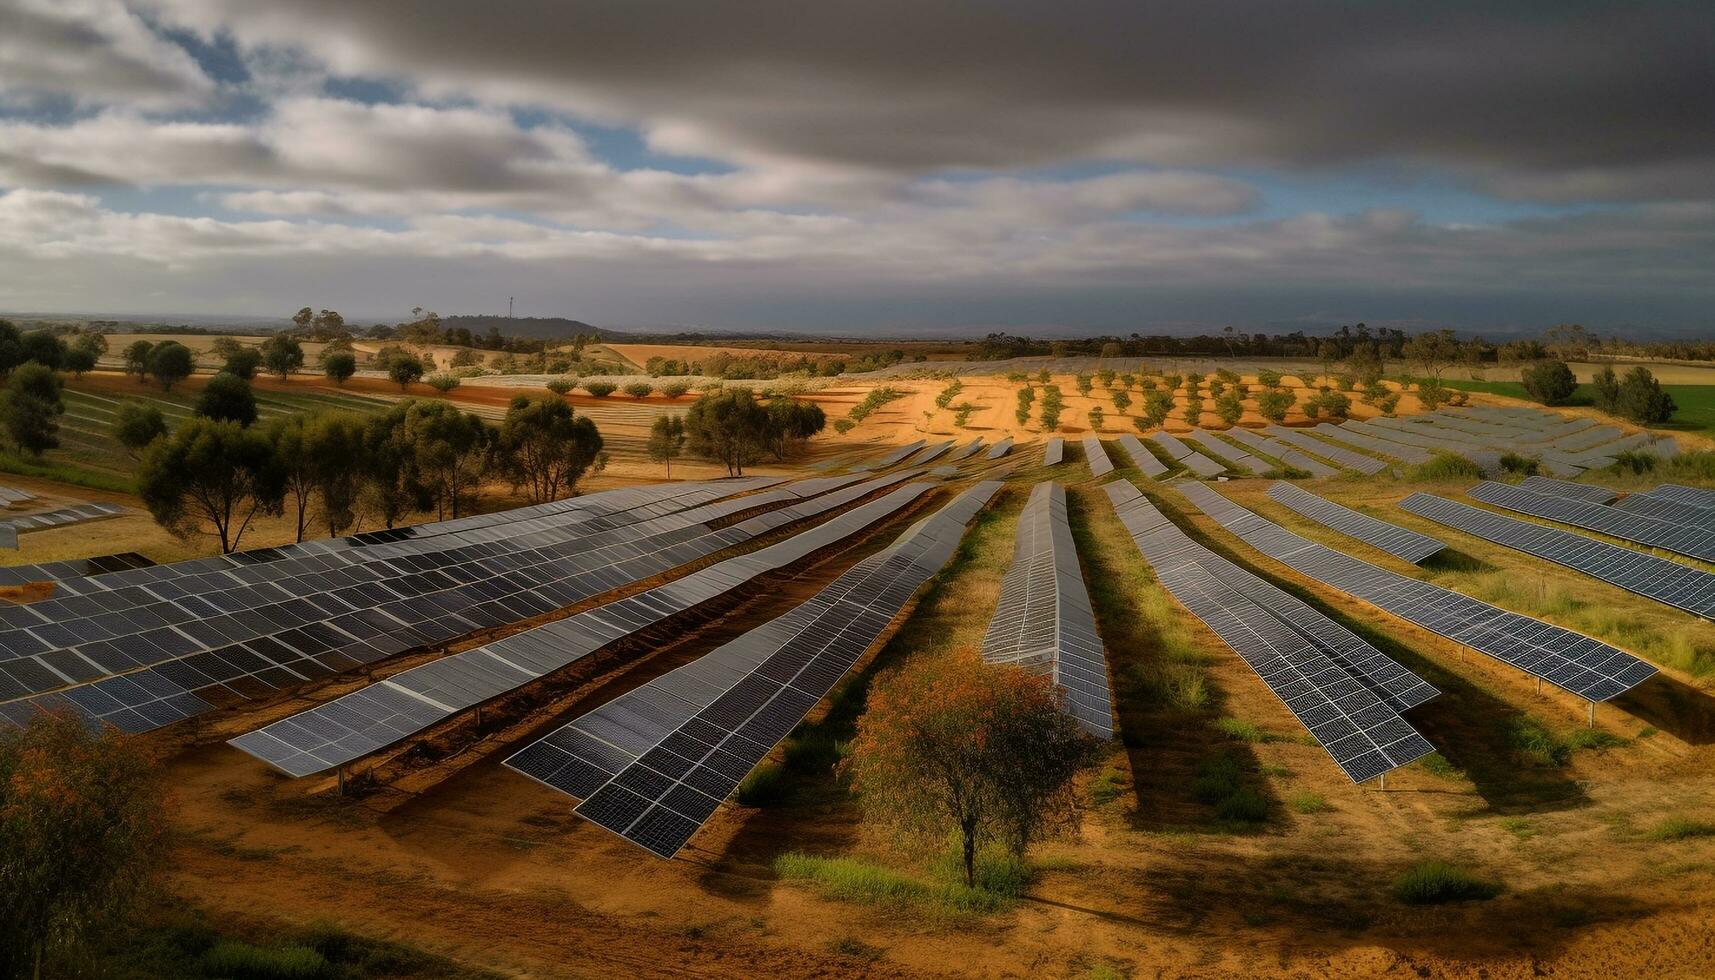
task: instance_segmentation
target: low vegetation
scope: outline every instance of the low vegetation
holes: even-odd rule
[[[1393,890],[1395,896],[1399,901],[1412,905],[1434,905],[1460,902],[1488,900],[1498,895],[1502,889],[1498,884],[1478,877],[1456,864],[1439,860],[1427,860],[1414,865],[1396,879]]]

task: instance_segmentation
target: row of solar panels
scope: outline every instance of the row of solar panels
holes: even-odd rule
[[[1655,547],[1707,561],[1715,561],[1715,529],[1686,523],[1531,489],[1485,481],[1467,492],[1474,498],[1516,512],[1580,527],[1629,541]]]
[[[1270,497],[1303,516],[1375,547],[1412,564],[1416,564],[1447,547],[1444,543],[1436,539],[1363,514],[1311,493],[1284,481],[1273,483],[1267,492]]]
[[[1527,422],[1470,410],[1451,409],[1408,418],[1379,417],[1365,421],[1349,420],[1341,427],[1388,442],[1463,454],[1488,471],[1498,468],[1501,455],[1511,453],[1531,457],[1556,476],[1569,477],[1588,469],[1611,465],[1619,451],[1640,450],[1670,456],[1678,451],[1673,439],[1659,439],[1645,432],[1628,436],[1615,426],[1600,426],[1588,419],[1538,419]]]
[[[518,620],[549,610],[557,591],[578,591],[566,578],[639,555],[630,526],[645,522],[668,538],[657,543],[665,548],[695,535],[700,525],[679,511],[775,482],[755,479],[721,485],[695,484],[647,495],[590,496],[578,510],[481,529],[313,555],[296,554],[273,562],[184,576],[168,565],[125,571],[95,579],[101,583],[153,572],[154,581],[4,608],[0,616],[15,627],[0,632],[0,699],[39,693],[250,641],[283,643],[310,657],[337,650],[343,668],[403,649],[371,650],[367,638],[432,621],[459,626],[452,618],[471,610],[485,620],[498,613]],[[729,511],[717,508],[699,516],[706,520]],[[738,507],[762,504],[747,497]]]
[[[1130,484],[1116,481],[1105,488],[1127,530],[1165,588],[1247,662],[1355,783],[1370,779],[1435,751],[1399,713],[1435,696],[1438,691],[1352,633],[1290,595],[1191,540]]]
[[[1264,554],[1309,577],[1361,599],[1408,621],[1514,666],[1593,702],[1611,699],[1653,675],[1656,668],[1623,651],[1589,637],[1508,611],[1423,581],[1398,574],[1307,540],[1237,505],[1203,484],[1184,484],[1178,489],[1214,520]]]
[[[203,631],[214,620],[196,619],[143,631],[177,638],[182,645],[170,649],[162,639],[149,641],[150,665],[121,674],[0,706],[0,717],[26,717],[32,705],[70,705],[88,718],[132,731],[158,727],[224,703],[254,697],[422,646],[540,615],[655,574],[767,532],[804,512],[838,506],[909,477],[901,472],[716,530],[710,525],[735,514],[851,481],[852,477],[829,478],[715,503],[734,490],[751,490],[770,481],[752,480],[675,487],[646,504],[635,493],[621,499],[636,506],[595,518],[553,532],[556,544],[517,552],[501,551],[495,542],[460,547],[479,550],[484,557],[437,568],[445,552],[415,556],[434,570],[414,573],[397,561],[380,563],[397,574],[224,616],[244,630]],[[31,680],[17,668],[59,656],[60,652],[0,664],[0,678]],[[329,617],[282,629],[277,625],[284,616],[308,617],[318,610]],[[179,615],[196,605],[195,596],[165,602]],[[546,530],[525,536],[538,545]],[[344,568],[374,571],[371,563]],[[409,541],[377,546],[395,550]]]
[[[950,559],[969,522],[1000,486],[989,481],[970,489],[932,516],[916,524],[888,548],[858,563],[809,601],[709,653],[586,714],[506,760],[507,766],[581,800],[575,813],[664,858],[676,853],[745,777],[870,648],[919,587]]]
[[[912,484],[756,552],[734,557],[653,589],[413,669],[232,740],[232,744],[294,776],[309,775],[356,760],[456,714],[544,677],[618,640],[659,623],[837,543],[903,509],[931,487],[927,484]],[[832,494],[769,515],[773,527],[810,517],[850,501]],[[748,538],[723,531],[711,533],[705,555]],[[851,489],[867,491],[876,488],[866,484]]]
[[[1032,674],[1049,677],[1062,693],[1066,710],[1088,733],[1103,739],[1113,737],[1112,707],[1105,654],[1079,563],[1070,525],[1064,488],[1055,482],[1038,483],[1020,514],[1012,560],[1002,582],[1000,598],[981,645],[981,654],[987,662],[1012,664]]]

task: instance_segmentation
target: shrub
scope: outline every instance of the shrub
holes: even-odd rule
[[[1521,379],[1526,392],[1533,400],[1545,405],[1561,405],[1570,400],[1577,387],[1577,381],[1571,370],[1562,360],[1546,360],[1535,362],[1523,371]]]
[[[1325,798],[1319,794],[1311,791],[1300,791],[1293,794],[1289,802],[1293,810],[1301,814],[1313,814],[1323,812],[1329,808]]]
[[[592,396],[598,398],[605,398],[612,394],[618,388],[614,383],[603,381],[591,381],[584,384],[585,390]]]
[[[564,396],[572,390],[574,386],[573,382],[569,379],[565,378],[558,378],[548,381],[545,385],[546,389],[556,395]]]
[[[1506,473],[1520,477],[1535,475],[1539,472],[1540,464],[1536,459],[1510,452],[1502,454],[1499,464]]]
[[[1451,392],[1438,382],[1420,382],[1417,391],[1418,398],[1424,409],[1432,411],[1447,403],[1451,398]]]
[[[1614,463],[1610,465],[1609,469],[1618,473],[1628,473],[1639,475],[1654,471],[1661,462],[1657,454],[1635,450],[1626,450],[1616,454]]]
[[[1625,418],[1640,424],[1658,424],[1670,421],[1678,407],[1672,398],[1662,390],[1661,386],[1648,369],[1640,365],[1632,368],[1626,375],[1619,387],[1616,405],[1616,411]]]
[[[1258,373],[1258,380],[1261,385],[1269,389],[1278,389],[1282,381],[1282,375],[1276,372],[1268,370],[1260,370]]]
[[[1283,421],[1297,400],[1291,392],[1275,387],[1270,387],[1259,395],[1257,399],[1258,411],[1268,420],[1278,422]]]
[[[1519,717],[1512,720],[1508,729],[1509,743],[1521,755],[1541,767],[1560,767],[1569,763],[1572,747],[1560,739],[1542,723],[1530,717]]]
[[[690,381],[676,380],[660,384],[660,392],[669,399],[676,399],[683,396],[689,392],[691,388]]]
[[[1430,905],[1456,902],[1488,900],[1498,895],[1501,889],[1498,884],[1477,878],[1458,866],[1445,861],[1429,860],[1415,865],[1402,874],[1395,882],[1394,894],[1402,902],[1413,905]]]
[[[1482,476],[1480,468],[1469,459],[1451,452],[1438,451],[1429,461],[1413,468],[1409,473],[1412,480],[1425,482],[1442,481],[1477,480]]]
[[[460,386],[461,380],[457,375],[447,372],[438,372],[427,377],[424,382],[441,394],[445,394]]]
[[[629,396],[637,399],[641,399],[649,396],[654,390],[654,386],[647,382],[639,382],[628,383],[624,388],[625,393]]]

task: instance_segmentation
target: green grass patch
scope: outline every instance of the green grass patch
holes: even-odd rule
[[[1538,835],[1538,831],[1534,824],[1527,819],[1518,817],[1502,818],[1499,823],[1500,827],[1520,841],[1532,839]]]
[[[783,879],[807,883],[827,897],[901,913],[930,912],[960,915],[985,915],[1002,910],[1010,904],[1010,898],[981,889],[926,880],[859,859],[816,857],[790,851],[774,861],[774,871]]]
[[[328,976],[330,968],[327,958],[315,950],[304,946],[263,947],[235,941],[223,941],[210,948],[201,958],[200,966],[204,975],[235,980],[307,980]]]
[[[831,942],[828,947],[831,952],[837,955],[869,962],[878,961],[882,956],[884,951],[881,947],[870,944],[852,936],[845,936]]]
[[[0,472],[32,477],[112,492],[130,494],[135,492],[134,481],[118,474],[106,472],[45,456],[37,461],[8,452],[0,451]]]
[[[1124,795],[1128,784],[1126,776],[1117,770],[1108,769],[1103,772],[1091,782],[1089,793],[1091,806],[1099,807],[1113,802]]]
[[[1289,799],[1289,804],[1295,812],[1308,815],[1327,811],[1329,806],[1325,798],[1320,794],[1310,791],[1300,791],[1293,794]]]
[[[1269,806],[1267,800],[1253,788],[1245,784],[1242,768],[1233,756],[1223,753],[1208,758],[1200,765],[1192,787],[1194,796],[1201,802],[1211,805],[1219,819],[1236,823],[1256,823],[1268,820]]]
[[[1674,841],[1715,836],[1715,823],[1678,816],[1663,819],[1646,833],[1649,839],[1657,841]]]
[[[1472,481],[1480,480],[1483,472],[1475,463],[1463,456],[1448,451],[1436,451],[1429,461],[1410,468],[1406,472],[1408,481],[1419,482],[1439,482]]]
[[[738,786],[735,797],[740,806],[761,807],[777,802],[785,796],[785,772],[782,766],[772,762],[765,761],[753,769]]]
[[[1398,900],[1411,905],[1429,905],[1488,900],[1499,894],[1501,890],[1499,884],[1479,878],[1457,865],[1445,861],[1431,860],[1414,865],[1396,880],[1393,891]]]
[[[1437,751],[1422,758],[1419,762],[1425,770],[1436,777],[1451,781],[1467,781],[1467,775]]]

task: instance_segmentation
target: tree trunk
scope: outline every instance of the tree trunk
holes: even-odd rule
[[[975,829],[975,824],[967,821],[963,828],[963,856],[966,886],[974,888]]]

